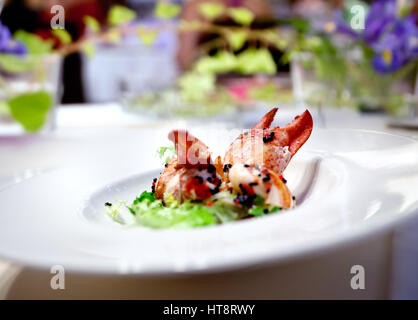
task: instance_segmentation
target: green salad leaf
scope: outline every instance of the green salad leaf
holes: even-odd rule
[[[155,194],[151,192],[144,192],[129,206],[125,204],[127,217],[123,215],[119,206],[112,206],[108,207],[108,213],[111,218],[116,221],[123,224],[128,218],[133,219],[133,225],[138,225],[156,229],[163,229],[167,228],[180,229],[199,227],[225,223],[240,220],[249,216],[260,216],[278,211],[281,208],[275,207],[272,208],[264,203],[264,198],[260,197],[256,197],[254,201],[254,206],[250,209],[235,204],[236,195],[225,190],[218,193],[205,202],[198,202],[186,201],[180,204],[171,194],[166,194],[164,203],[160,200],[155,200]]]
[[[265,199],[262,197],[257,195],[253,202],[254,204],[253,206],[248,212],[249,215],[258,216],[260,216],[276,212],[282,209],[279,207],[270,207],[269,205],[265,204]]]
[[[277,212],[281,210],[281,208],[279,207],[274,207],[270,209],[268,206],[262,205],[254,205],[248,212],[249,215],[257,216],[261,216]]]
[[[151,192],[144,191],[139,197],[134,200],[133,204],[135,205],[139,203],[144,202],[146,200],[152,202],[156,201],[155,196],[155,194]]]
[[[176,151],[174,146],[161,146],[157,151],[158,156],[163,160],[165,164],[169,163],[170,160],[175,156],[176,156]]]
[[[168,206],[164,206],[161,200],[155,200],[154,196],[147,192],[140,195],[128,209],[135,217],[138,224],[148,227],[157,229],[166,228],[190,228],[202,226],[212,225],[217,223],[214,215],[211,209],[205,205],[186,202],[179,204],[175,201]]]

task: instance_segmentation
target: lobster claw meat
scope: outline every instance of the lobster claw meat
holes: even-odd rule
[[[313,125],[312,117],[308,110],[298,116],[289,124],[283,128],[278,127],[270,128],[278,108],[274,108],[263,117],[253,128],[239,136],[229,147],[224,157],[224,164],[245,164],[251,166],[263,167],[273,171],[276,175],[281,176],[291,159],[295,154],[309,138],[312,131]]]
[[[205,166],[211,163],[211,155],[207,146],[201,141],[188,132],[184,130],[174,130],[169,133],[168,138],[174,143],[177,155],[177,165],[180,166],[190,167],[197,166]]]
[[[224,157],[224,161],[219,157],[213,162],[208,148],[203,142],[184,130],[174,130],[169,133],[169,139],[174,143],[177,154],[176,158],[171,159],[155,184],[155,198],[165,200],[166,195],[170,195],[180,202],[186,200],[205,200],[225,189],[234,190],[244,202],[258,195],[264,198],[267,204],[284,208],[289,208],[294,205],[291,193],[282,174],[293,156],[303,145],[311,135],[313,124],[312,116],[307,110],[296,118],[284,128],[276,127],[270,128],[278,109],[274,108],[265,115],[253,128],[239,136],[229,147]]]
[[[168,138],[174,143],[177,155],[177,157],[171,160],[161,174],[155,185],[155,198],[165,200],[166,195],[170,195],[176,200],[181,202],[187,199],[192,200],[204,200],[219,192],[222,181],[221,176],[217,173],[222,166],[218,157],[214,165],[212,164],[211,155],[207,146],[198,139],[186,131],[182,130],[174,130],[169,133]]]

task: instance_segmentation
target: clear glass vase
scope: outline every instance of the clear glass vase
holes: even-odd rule
[[[308,52],[301,52],[292,56],[291,67],[291,75],[294,99],[301,104],[320,108],[324,106],[330,107],[331,106],[340,106],[342,102],[341,95],[341,89],[337,87],[335,83],[320,78],[317,74],[316,66],[312,54]]]
[[[55,117],[56,107],[60,100],[61,96],[61,80],[62,56],[55,54],[51,54],[43,56],[27,56],[21,59],[12,57],[9,64],[0,68],[0,136],[13,136],[18,135],[48,133],[55,128]]]
[[[393,73],[379,73],[368,63],[361,60],[347,59],[347,86],[353,105],[363,112],[386,112],[395,115],[402,115],[405,110],[405,96],[413,93],[413,85],[416,74],[416,64],[412,63]]]

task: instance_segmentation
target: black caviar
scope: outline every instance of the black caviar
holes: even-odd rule
[[[251,207],[253,204],[253,200],[254,202],[255,196],[253,195],[242,194],[244,195],[239,195],[235,198],[239,204],[240,204],[247,207]]]
[[[223,172],[225,172],[230,171],[228,170],[232,168],[232,164],[225,164],[223,168]]]
[[[216,171],[216,167],[214,165],[210,164],[208,165],[208,169],[207,169],[209,173],[212,173]]]
[[[263,142],[266,143],[270,142],[274,140],[274,134],[275,136],[274,132],[271,132],[268,136],[264,136],[263,138]]]
[[[214,187],[216,188],[210,190],[210,192],[213,196],[214,195],[220,192],[220,190],[219,186]]]

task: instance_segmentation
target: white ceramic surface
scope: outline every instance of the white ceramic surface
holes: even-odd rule
[[[108,220],[104,213],[104,201],[131,200],[150,184],[152,179],[158,172],[137,175],[136,166],[118,166],[118,157],[110,157],[99,163],[43,171],[21,182],[0,190],[0,257],[37,267],[47,268],[59,264],[72,271],[141,274],[208,272],[282,260],[325,250],[393,226],[418,210],[418,142],[403,137],[367,131],[339,130],[315,130],[310,140],[293,159],[285,174],[291,188],[299,199],[299,204],[296,209],[279,214],[217,226],[188,230],[171,230],[157,231],[140,228],[124,228]]]

